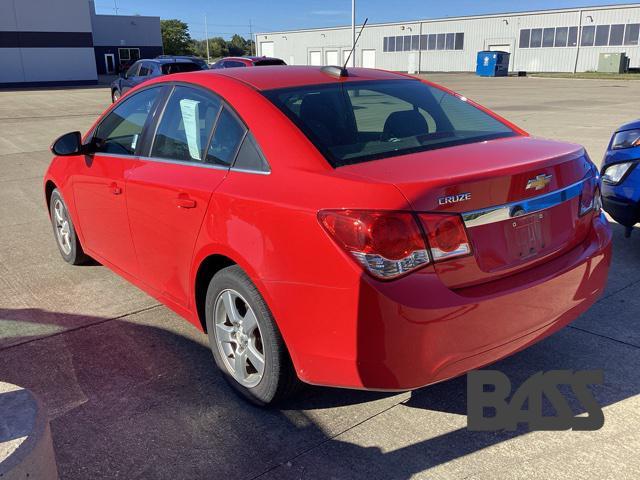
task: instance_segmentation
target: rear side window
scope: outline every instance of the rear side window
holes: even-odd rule
[[[223,108],[214,132],[207,156],[207,162],[224,166],[231,166],[237,154],[246,132],[245,128],[227,108]]]
[[[165,75],[180,73],[198,71],[202,68],[195,63],[191,62],[177,62],[175,63],[167,63],[162,65],[162,73]]]
[[[151,152],[152,157],[192,162],[203,162],[205,157],[204,152],[207,146],[210,133],[220,112],[221,102],[217,97],[188,87],[176,86],[168,101],[157,129]]]
[[[138,141],[148,117],[158,98],[162,87],[155,87],[144,90],[126,98],[111,112],[105,118],[97,128],[94,137],[94,142],[98,152],[126,155],[134,155]]]
[[[245,137],[239,150],[235,161],[233,167],[237,169],[267,173],[270,172],[270,168],[267,162],[263,156],[256,142],[251,134],[247,134]]]
[[[347,82],[316,86],[306,86],[268,91],[262,93],[287,115],[314,144],[334,167],[417,152],[517,135],[511,128],[463,99],[416,80],[394,80],[388,81]]]

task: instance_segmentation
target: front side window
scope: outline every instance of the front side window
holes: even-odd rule
[[[157,158],[193,162],[204,162],[204,151],[207,146],[210,134],[213,128],[221,108],[221,101],[216,97],[189,87],[177,86],[173,91],[168,101],[157,129],[150,156]]]
[[[109,113],[96,129],[93,139],[97,152],[125,155],[134,155],[141,134],[148,117],[158,98],[162,87],[154,87],[142,91],[124,99],[116,108]]]
[[[457,97],[416,80],[350,82],[319,86],[306,86],[268,91],[262,93],[287,115],[314,144],[334,167],[417,152],[517,135],[512,129],[488,114]]]

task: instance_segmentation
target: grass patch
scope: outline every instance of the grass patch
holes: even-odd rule
[[[556,78],[577,79],[614,80],[640,80],[640,73],[624,73],[622,74],[610,73],[592,72],[570,73],[552,73],[533,73],[528,76],[535,77]]]

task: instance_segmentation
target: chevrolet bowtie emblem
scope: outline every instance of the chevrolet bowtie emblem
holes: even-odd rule
[[[526,190],[535,189],[536,191],[544,189],[551,181],[552,175],[541,174],[532,179],[527,182]]]

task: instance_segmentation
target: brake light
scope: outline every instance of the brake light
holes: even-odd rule
[[[445,214],[418,214],[427,234],[427,238],[430,249],[431,256],[434,262],[438,262],[464,256],[471,254],[471,245],[462,219],[459,215]]]
[[[582,191],[580,197],[579,215],[583,216],[593,210],[596,202],[596,189],[599,193],[599,190],[595,183],[595,179],[596,178],[592,177],[584,181]]]
[[[320,222],[337,243],[372,275],[382,279],[392,279],[431,263],[422,234],[413,213],[352,210],[330,210],[319,212],[318,217]]]

